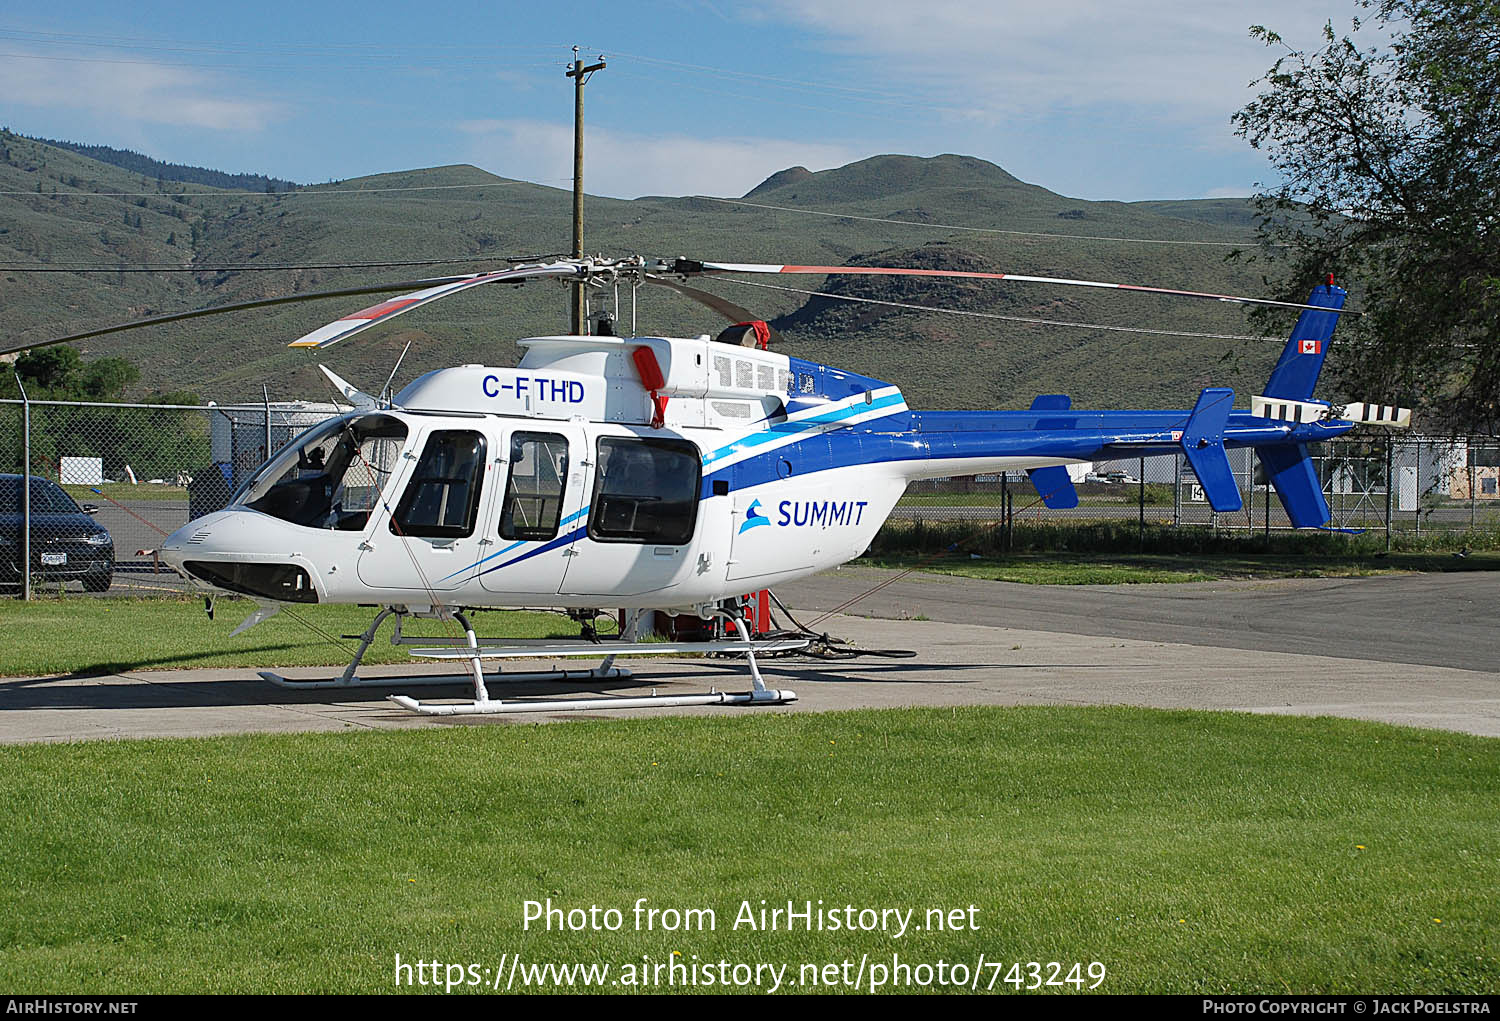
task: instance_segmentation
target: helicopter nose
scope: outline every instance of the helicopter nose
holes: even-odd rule
[[[320,592],[314,581],[315,568],[297,549],[296,541],[305,537],[287,534],[293,526],[246,510],[225,510],[189,522],[166,539],[161,548],[161,556],[173,569],[204,587],[283,602],[311,603],[320,601]]]
[[[216,537],[222,538],[227,525],[231,524],[232,512],[219,511],[190,521],[162,541],[160,548],[161,559],[179,573],[188,574],[183,567],[184,561],[195,555],[208,554],[216,551],[221,544],[213,541]]]

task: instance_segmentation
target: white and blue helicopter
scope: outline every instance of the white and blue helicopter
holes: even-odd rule
[[[1347,293],[1331,281],[1314,289],[1305,304],[1090,281],[942,270],[661,261],[638,258],[547,260],[479,274],[331,292],[356,295],[417,288],[326,325],[291,344],[320,350],[423,305],[477,286],[551,278],[598,288],[663,284],[738,321],[716,339],[616,336],[607,319],[595,335],[520,339],[524,354],[516,368],[466,365],[429,372],[383,403],[323,369],[354,409],[304,432],[257,470],[225,508],[190,522],[160,544],[161,559],[206,589],[249,596],[261,604],[240,631],[288,604],[353,603],[380,608],[347,668],[336,680],[298,682],[264,671],[272,682],[301,688],[363,685],[355,671],[385,618],[396,616],[393,641],[426,658],[466,662],[474,684],[472,701],[433,703],[393,694],[396,704],[427,716],[709,704],[781,704],[796,694],[765,687],[755,656],[804,648],[807,638],[752,640],[740,598],[860,557],[913,479],[1024,469],[1048,508],[1078,503],[1067,464],[1182,451],[1216,512],[1241,509],[1226,449],[1252,446],[1295,527],[1322,528],[1330,517],[1307,447],[1364,423],[1405,426],[1409,410],[1377,405],[1334,406],[1311,397]],[[740,307],[687,285],[689,279],[716,274],[872,274],[944,276],[1123,289],[1302,310],[1267,384],[1248,410],[1234,410],[1232,389],[1209,387],[1184,410],[1075,410],[1066,394],[1039,395],[1025,411],[923,411],[910,409],[895,384],[768,350],[769,329]],[[523,676],[578,679],[626,676],[615,657],[678,651],[744,654],[753,683],[750,692],[524,700],[489,697],[484,661],[604,656],[597,668]],[[585,618],[603,606],[626,611],[618,641],[562,644],[481,644],[466,615],[477,608],[563,607]],[[643,613],[655,609],[722,621],[738,638],[680,645],[636,641]],[[464,635],[443,643],[401,636],[406,616],[457,621]],[[53,344],[154,322],[328,296],[323,293],[222,306],[58,338]]]

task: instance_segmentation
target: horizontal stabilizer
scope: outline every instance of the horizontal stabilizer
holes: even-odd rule
[[[1027,473],[1029,478],[1043,502],[1050,509],[1070,509],[1079,506],[1079,497],[1065,466],[1058,465],[1029,469]]]
[[[1181,446],[1210,504],[1216,512],[1232,512],[1242,509],[1242,500],[1223,444],[1224,434],[1233,402],[1233,390],[1228,388],[1204,388],[1183,430]]]
[[[1301,444],[1293,446],[1268,446],[1257,448],[1266,476],[1274,487],[1293,526],[1297,528],[1320,528],[1327,523],[1331,515],[1306,446]]]

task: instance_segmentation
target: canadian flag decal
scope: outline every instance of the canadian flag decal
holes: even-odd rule
[[[1321,353],[1321,341],[1314,339],[1305,339],[1300,341],[1300,354],[1307,355],[1315,355]]]

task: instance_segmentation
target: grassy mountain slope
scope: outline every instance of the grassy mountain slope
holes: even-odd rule
[[[223,189],[236,189],[252,191],[291,191],[299,186],[294,182],[258,174],[239,173],[233,174],[201,167],[159,161],[138,152],[99,145],[91,145],[67,141],[21,136],[49,146],[73,151],[95,160],[118,167],[135,174],[170,181],[200,184]]]
[[[568,247],[569,194],[459,166],[383,175],[274,195],[159,183],[71,152],[10,135],[0,139],[0,266],[163,263],[186,267],[452,258],[447,265],[387,269],[157,274],[0,273],[5,342],[35,340],[136,316],[260,297],[469,270],[504,256],[551,254]],[[943,224],[1057,235],[1239,241],[1249,237],[1232,199],[1185,203],[1093,203],[1059,196],[974,158],[887,156],[820,173],[783,171],[752,191],[748,205],[706,198],[587,199],[587,249],[609,253],[816,264],[924,257],[924,248],[1005,272],[1147,283],[1212,291],[1262,292],[1259,275],[1223,259],[1229,248],[1130,243],[952,230]],[[900,384],[915,406],[1023,407],[1036,392],[1070,392],[1078,405],[1189,406],[1197,388],[1210,383],[1236,386],[1243,401],[1263,380],[1279,349],[1275,343],[1199,340],[1013,323],[929,312],[880,310],[877,314],[804,315],[786,328],[786,352],[873,374]],[[567,300],[562,284],[536,281],[521,288],[480,289],[415,312],[317,356],[285,349],[286,341],[365,304],[361,299],[335,299],[122,334],[80,344],[88,355],[121,354],[139,362],[148,388],[190,387],[219,402],[258,395],[264,382],[275,396],[319,399],[328,392],[314,365],[320,359],[351,380],[374,387],[382,382],[406,340],[415,341],[400,378],[463,361],[514,364],[517,337],[565,330]],[[880,281],[866,296],[890,295],[917,304],[958,304],[969,311],[1115,325],[1223,333],[1255,333],[1236,306],[1031,285],[979,284],[955,294],[937,287],[927,296]],[[691,335],[720,329],[713,315],[674,295],[644,288],[638,296],[640,333]],[[703,284],[770,319],[798,313],[808,298],[720,278]],[[845,287],[852,278],[798,277],[755,281],[810,290]],[[632,296],[620,294],[621,318],[629,324]]]

